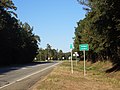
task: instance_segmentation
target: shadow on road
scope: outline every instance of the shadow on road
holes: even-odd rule
[[[6,73],[14,70],[18,70],[25,67],[35,66],[41,64],[56,63],[54,62],[50,62],[46,61],[48,62],[34,62],[27,64],[22,64],[12,65],[8,66],[0,67],[0,75],[4,75]]]

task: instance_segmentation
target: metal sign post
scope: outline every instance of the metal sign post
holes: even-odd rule
[[[72,48],[71,50],[71,73],[73,73],[73,66],[72,55]]]
[[[76,67],[77,65],[77,57],[80,55],[76,52],[74,52],[75,53],[76,63]]]
[[[89,45],[87,44],[80,44],[79,47],[80,51],[83,51],[84,57],[84,77],[86,75],[86,71],[85,58],[85,51],[89,51]]]
[[[86,75],[86,71],[85,62],[85,50],[83,51],[84,55],[84,77]]]
[[[73,46],[74,45],[70,44],[71,54],[71,73],[73,73],[73,65],[72,56],[72,52]]]
[[[77,55],[76,57],[76,67],[77,65]]]

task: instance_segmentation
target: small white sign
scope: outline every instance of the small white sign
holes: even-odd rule
[[[74,53],[73,56],[76,56]]]
[[[76,56],[79,56],[79,54],[76,54]]]

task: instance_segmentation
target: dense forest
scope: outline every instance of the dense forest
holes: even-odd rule
[[[104,61],[109,60],[113,63],[114,67],[114,70],[116,67],[116,71],[118,69],[120,69],[120,10],[120,1],[118,0],[77,0],[79,3],[83,5],[83,9],[86,10],[86,14],[84,19],[77,22],[77,27],[75,27],[75,34],[74,41],[75,51],[78,51],[82,56],[82,54],[79,50],[79,44],[86,43],[90,44],[89,45],[90,50],[87,53],[87,59],[93,62],[95,62],[99,60]]]
[[[41,48],[37,51],[40,53],[36,56],[36,61],[40,61],[49,60],[66,60],[70,57],[71,53],[69,52],[64,53],[62,50],[60,50],[52,48],[53,47],[49,44],[48,43],[45,49]]]
[[[38,43],[40,40],[39,36],[36,35],[32,33],[33,29],[33,27],[32,27],[27,23],[23,23],[19,20],[18,19],[17,14],[13,11],[17,10],[17,8],[12,1],[13,0],[0,0],[0,65],[6,65],[20,63],[25,63],[32,62],[36,55],[37,55],[38,51]]]

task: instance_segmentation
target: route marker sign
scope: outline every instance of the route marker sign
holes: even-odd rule
[[[70,44],[70,49],[73,49],[73,44]]]
[[[87,44],[80,44],[79,47],[80,51],[89,51],[89,45]]]

